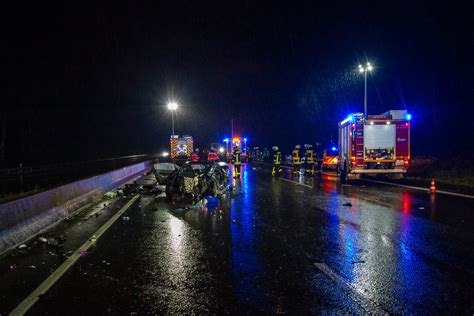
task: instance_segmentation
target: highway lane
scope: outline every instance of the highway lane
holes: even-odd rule
[[[418,191],[363,182],[350,186],[341,186],[332,178],[309,179],[284,172],[283,179],[271,179],[269,168],[256,165],[245,165],[241,180],[234,180],[235,191],[217,206],[205,210],[173,211],[186,205],[186,201],[167,202],[163,197],[144,196],[127,211],[130,221],[117,221],[98,241],[87,257],[81,258],[30,310],[30,314],[61,313],[83,314],[88,313],[244,313],[267,312],[271,313],[336,312],[351,313],[374,312],[405,313],[438,313],[447,311],[469,313],[474,311],[473,294],[474,274],[470,263],[474,260],[472,224],[473,201],[449,196],[434,196]],[[3,299],[9,299],[8,293],[2,291]]]

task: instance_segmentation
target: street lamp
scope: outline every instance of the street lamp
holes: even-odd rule
[[[175,102],[169,102],[167,105],[168,109],[171,111],[172,121],[172,136],[174,136],[174,111],[175,113],[178,107],[178,104]]]
[[[369,72],[373,70],[373,69],[372,65],[368,62],[366,66],[364,68],[360,63],[358,67],[360,73],[364,73],[364,114],[366,117],[367,113],[367,72]]]

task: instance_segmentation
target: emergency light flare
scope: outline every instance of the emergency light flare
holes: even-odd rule
[[[339,124],[343,125],[346,124],[347,122],[351,122],[353,121],[353,117],[354,116],[350,115],[349,116]]]

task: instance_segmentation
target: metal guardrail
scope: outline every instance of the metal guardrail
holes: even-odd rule
[[[38,166],[25,166],[21,165],[15,168],[0,169],[0,197],[12,196],[26,192],[32,191],[36,192],[42,190],[102,173],[147,160],[156,158],[159,154],[151,153],[153,154],[147,154],[131,155],[119,157],[111,157],[85,161],[77,161]]]

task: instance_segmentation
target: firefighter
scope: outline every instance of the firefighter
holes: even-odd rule
[[[280,176],[282,170],[280,166],[281,164],[281,153],[277,145],[272,147],[273,151],[273,161],[272,176]]]
[[[241,166],[242,162],[241,158],[241,151],[239,147],[235,146],[233,150],[232,159],[232,163],[234,167],[234,178],[239,178],[241,173]]]
[[[301,146],[300,145],[296,145],[295,148],[292,153],[292,162],[293,172],[294,174],[298,174],[300,170],[301,165],[300,150]]]
[[[305,170],[307,174],[315,175],[315,164],[314,155],[313,146],[309,144],[306,144],[305,147],[306,151],[305,152]]]

